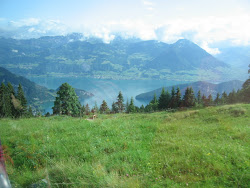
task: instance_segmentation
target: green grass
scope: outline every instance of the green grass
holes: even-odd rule
[[[58,117],[23,119],[18,120],[2,119],[0,123],[0,134],[5,150],[7,162],[7,170],[12,184],[27,187],[44,179],[49,180],[52,187],[182,187],[186,186],[197,187],[249,187],[250,175],[249,161],[250,157],[249,143],[250,123],[250,105],[243,104],[219,106],[173,113],[162,112],[149,114],[123,114],[101,115],[94,121],[68,117]]]

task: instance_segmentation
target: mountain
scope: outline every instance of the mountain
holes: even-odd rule
[[[215,57],[222,61],[226,62],[232,66],[233,67],[238,68],[242,68],[246,70],[247,70],[247,68],[250,63],[250,46],[239,46],[237,47],[232,47],[224,48],[220,48],[220,52],[222,53],[217,54]]]
[[[225,79],[222,75],[230,68],[228,65],[218,60],[201,48],[190,41],[182,39],[173,44],[168,44],[154,40],[148,41],[143,41],[136,39],[124,39],[120,37],[116,38],[108,44],[104,43],[100,40],[95,38],[85,38],[81,35],[76,33],[68,36],[58,36],[42,37],[37,39],[17,40],[8,38],[0,38],[0,66],[6,68],[14,73],[19,74],[24,76],[28,75],[32,76],[41,75],[62,76],[66,75],[113,79],[165,79],[193,81],[196,80],[221,80]]]
[[[210,94],[214,97],[215,97],[217,93],[223,93],[224,91],[227,93],[231,92],[234,88],[237,92],[238,89],[241,89],[244,82],[242,81],[237,80],[233,80],[233,81],[224,82],[219,84],[214,84],[202,81],[195,82],[193,83],[183,84],[166,87],[165,86],[165,91],[169,91],[170,94],[173,86],[176,90],[177,87],[179,87],[181,91],[181,93],[183,96],[187,87],[192,87],[194,91],[195,95],[197,94],[200,89],[201,93],[207,96]],[[137,100],[150,101],[153,99],[154,93],[158,97],[160,96],[162,89],[163,88],[161,88],[148,92],[140,94],[135,97]]]
[[[22,76],[15,75],[4,68],[0,67],[0,83],[4,82],[3,83],[7,84],[9,82],[11,83],[16,91],[19,84],[19,82],[22,86],[26,97],[29,104],[39,104],[51,101],[54,101],[56,95],[56,91],[51,89],[47,89],[46,87],[38,85]],[[88,98],[93,96],[93,94],[79,89],[75,89],[76,93],[79,97],[80,100]]]
[[[177,41],[177,42],[173,44],[168,46],[164,51],[153,60],[152,61],[148,63],[147,67],[150,68],[158,70],[165,69],[169,69],[173,72],[177,71],[186,70],[202,69],[206,70],[210,69],[214,69],[217,67],[228,67],[228,65],[218,60],[195,44],[190,41],[183,39],[182,39]]]

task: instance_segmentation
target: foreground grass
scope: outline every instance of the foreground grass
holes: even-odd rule
[[[103,115],[94,121],[67,117],[58,117],[12,120],[6,119],[0,120],[0,134],[6,155],[9,177],[13,185],[24,187],[41,183],[42,178],[49,182],[52,187],[178,187],[188,186],[197,187],[249,187],[249,166],[250,152],[249,147],[250,105],[238,104],[172,113],[163,112],[150,114],[125,114]]]

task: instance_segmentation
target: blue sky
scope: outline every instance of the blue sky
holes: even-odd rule
[[[80,32],[87,36],[94,36],[101,37],[107,43],[115,37],[115,33],[119,33],[125,37],[129,37],[134,36],[146,40],[152,39],[172,43],[181,38],[186,38],[200,45],[209,52],[214,54],[219,53],[219,49],[210,47],[218,43],[226,42],[232,45],[250,45],[250,0],[123,0],[25,0],[0,0],[0,35],[18,38],[26,38],[43,36],[48,35],[64,35],[71,32]]]

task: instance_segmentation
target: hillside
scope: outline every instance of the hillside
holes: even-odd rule
[[[35,75],[66,76],[66,75],[98,78],[119,79],[148,79],[195,80],[211,80],[226,79],[225,74],[230,68],[228,65],[218,60],[201,48],[190,41],[182,39],[173,44],[168,44],[156,41],[141,41],[137,39],[127,39],[119,38],[115,39],[108,44],[96,39],[86,39],[79,34],[65,36],[43,37],[36,39],[18,40],[12,39],[0,38],[0,52],[2,55],[0,58],[0,65],[15,73],[23,75]]]
[[[225,91],[227,93],[231,92],[234,88],[236,92],[239,89],[241,89],[244,82],[242,81],[236,80],[232,80],[234,81],[225,82],[218,84],[214,84],[206,82],[199,81],[197,82],[185,84],[174,85],[175,89],[178,87],[180,88],[181,92],[181,93],[183,96],[187,87],[192,87],[194,91],[195,95],[197,94],[200,89],[201,93],[207,96],[210,94],[214,97],[215,97],[217,93],[223,94],[222,93]],[[163,88],[160,88],[155,90],[137,95],[136,98],[138,100],[150,101],[154,98],[153,97],[155,93],[158,98],[160,96],[162,89]],[[170,87],[165,87],[165,90],[171,92],[173,86],[168,86]]]
[[[54,99],[56,95],[56,91],[51,89],[47,89],[46,87],[38,85],[22,76],[15,75],[4,68],[0,67],[0,83],[4,82],[3,83],[7,84],[9,81],[13,86],[16,91],[18,86],[20,83],[23,87],[24,92],[29,104],[39,103],[44,103],[50,101],[54,101]],[[93,94],[79,89],[75,89],[76,93],[79,97],[81,99],[83,99],[88,98],[93,96]]]
[[[75,118],[54,116],[47,118],[18,119],[18,120],[0,119],[0,134],[7,163],[7,169],[12,185],[23,187],[37,187],[42,186],[47,187],[46,182],[50,183],[51,187],[182,187],[186,186],[195,187],[249,187],[249,140],[250,104],[238,104],[177,112],[175,113],[165,112],[146,114],[123,114],[101,115],[94,121]]]

